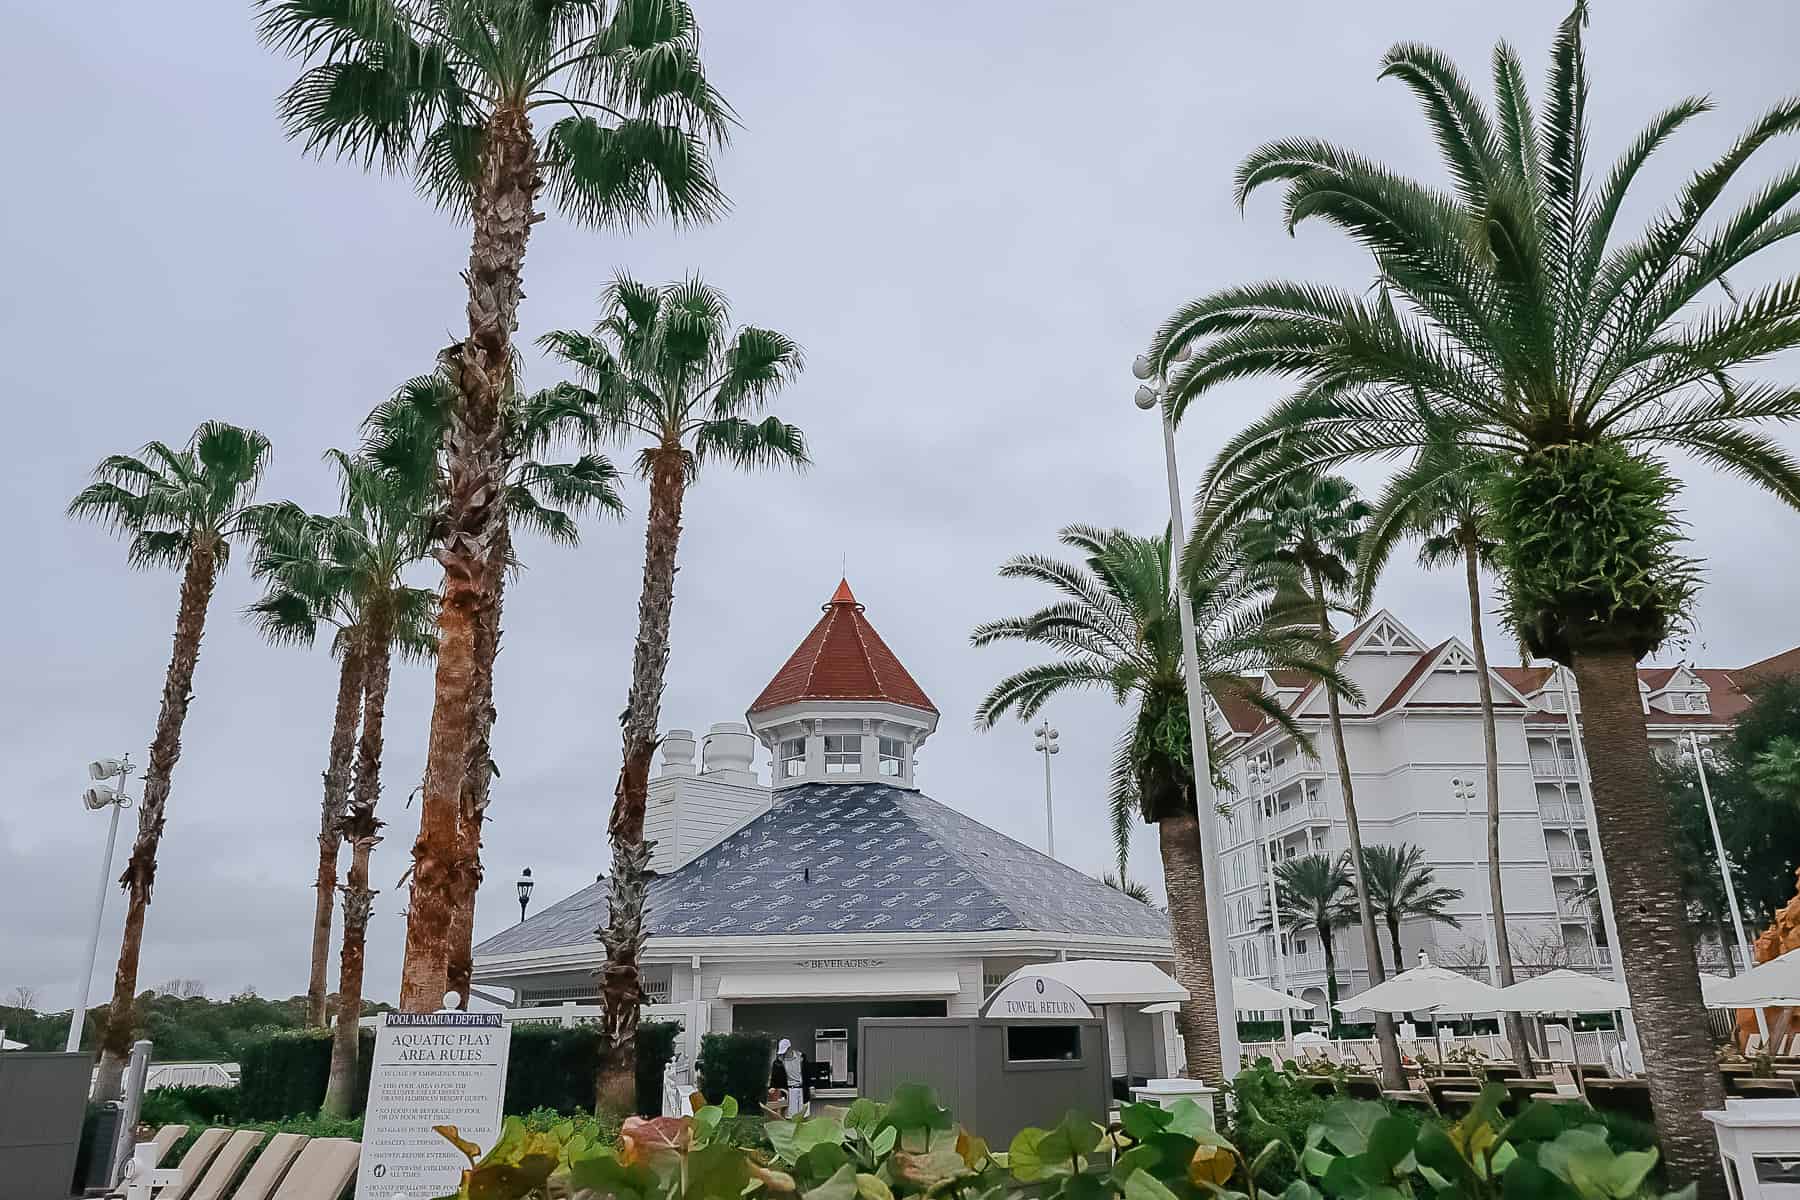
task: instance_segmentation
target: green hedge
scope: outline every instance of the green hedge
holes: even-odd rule
[[[773,1059],[773,1039],[769,1034],[752,1032],[707,1034],[703,1037],[697,1069],[701,1077],[701,1087],[709,1104],[720,1104],[726,1095],[734,1096],[741,1111],[752,1113],[759,1111],[767,1095]]]
[[[601,1041],[595,1027],[513,1026],[504,1107],[506,1113],[522,1113],[543,1107],[570,1114],[592,1110]],[[236,1116],[241,1121],[273,1121],[317,1111],[322,1103],[329,1069],[330,1041],[328,1030],[280,1032],[247,1046],[240,1060],[241,1073]],[[638,1037],[637,1103],[639,1112],[651,1116],[660,1112],[662,1076],[681,1033],[679,1024],[649,1021],[640,1026]],[[365,1108],[373,1051],[373,1031],[362,1030],[359,1054],[359,1082],[352,1101],[352,1115],[360,1115]]]

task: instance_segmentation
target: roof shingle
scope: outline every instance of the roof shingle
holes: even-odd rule
[[[884,700],[936,713],[934,705],[869,623],[845,579],[823,609],[825,613],[748,709],[752,714],[802,700]]]

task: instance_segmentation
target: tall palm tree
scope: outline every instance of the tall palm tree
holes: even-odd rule
[[[339,813],[332,832],[350,844],[354,861],[345,886],[343,939],[325,1112],[347,1116],[356,1078],[357,1032],[362,1010],[362,963],[373,892],[368,889],[368,856],[376,840],[387,699],[394,653],[418,660],[433,650],[431,622],[435,593],[406,584],[406,571],[429,556],[432,546],[431,494],[416,478],[383,469],[380,464],[335,450],[326,454],[340,478],[342,513],[331,517],[313,516],[290,502],[259,507],[253,571],[269,583],[269,593],[251,609],[265,627],[290,623],[301,602],[321,594],[334,597],[325,619],[333,619],[355,639],[362,662],[360,730],[347,809]]]
[[[621,517],[625,507],[619,494],[617,470],[605,456],[587,451],[564,463],[545,460],[571,444],[588,445],[606,434],[598,412],[577,395],[543,391],[524,396],[510,388],[502,415],[507,470],[496,538],[502,553],[490,560],[492,604],[481,613],[475,631],[474,717],[457,817],[457,853],[446,987],[467,1007],[471,979],[475,904],[483,873],[480,856],[481,834],[497,769],[491,758],[491,732],[498,714],[493,700],[493,670],[501,638],[501,615],[508,578],[520,569],[512,534],[516,528],[568,547],[579,543],[581,517],[591,514]],[[364,453],[390,471],[398,473],[435,495],[441,490],[440,451],[454,401],[453,387],[439,374],[412,378],[367,418]]]
[[[1474,655],[1483,731],[1486,790],[1486,851],[1490,910],[1493,915],[1499,985],[1512,986],[1515,976],[1505,910],[1500,852],[1500,797],[1497,735],[1491,674],[1485,645],[1480,580],[1482,568],[1493,569],[1497,548],[1484,492],[1493,464],[1447,439],[1430,444],[1388,483],[1376,505],[1361,545],[1356,575],[1358,607],[1367,608],[1379,576],[1400,540],[1414,536],[1419,540],[1418,563],[1427,569],[1461,566],[1469,602],[1471,647]],[[1529,1050],[1522,1015],[1505,1014],[1508,1041],[1522,1057]]]
[[[1015,556],[1000,568],[1001,577],[1029,580],[1052,588],[1059,598],[1032,614],[985,623],[972,632],[973,645],[1015,640],[1049,648],[1058,657],[1001,678],[977,708],[976,727],[990,729],[1010,712],[1027,722],[1061,691],[1098,688],[1137,709],[1115,755],[1110,808],[1115,815],[1135,804],[1135,816],[1158,827],[1178,980],[1188,992],[1181,1024],[1190,1071],[1208,1080],[1222,1078],[1195,776],[1189,731],[1178,602],[1172,586],[1170,539],[1077,525],[1062,530],[1060,541],[1083,557],[1076,564],[1038,555]],[[1299,622],[1283,594],[1292,572],[1281,563],[1251,561],[1235,543],[1220,542],[1185,557],[1182,574],[1194,611],[1199,676],[1211,695],[1247,703],[1304,741],[1289,713],[1245,674],[1263,667],[1288,667],[1335,676],[1314,629]]]
[[[1395,973],[1405,970],[1399,927],[1406,920],[1425,919],[1455,926],[1459,923],[1449,911],[1449,906],[1464,896],[1462,890],[1438,883],[1433,869],[1425,863],[1425,851],[1417,845],[1403,843],[1397,846],[1370,844],[1364,848],[1361,873],[1365,878],[1375,915],[1384,922],[1389,933]]]
[[[697,279],[651,287],[620,274],[602,297],[602,317],[591,332],[560,331],[545,335],[541,344],[580,372],[580,381],[559,385],[551,394],[598,413],[608,435],[622,442],[644,441],[638,465],[650,488],[638,625],[627,705],[622,718],[622,764],[609,825],[613,854],[608,923],[599,934],[608,954],[602,978],[606,1048],[597,1081],[597,1109],[628,1114],[635,1103],[635,1040],[642,994],[639,967],[649,846],[643,837],[649,771],[657,740],[661,696],[670,648],[670,621],[684,498],[699,469],[713,459],[741,469],[807,466],[806,442],[800,430],[773,417],[753,418],[803,367],[799,345],[783,334],[749,325],[733,330],[725,295]]]
[[[1275,868],[1277,897],[1283,922],[1290,935],[1309,932],[1319,937],[1326,967],[1328,1028],[1335,1032],[1338,1022],[1339,989],[1336,972],[1335,931],[1359,921],[1347,854],[1332,858],[1317,853],[1280,861]]]
[[[515,370],[513,346],[526,248],[546,188],[552,206],[581,225],[627,227],[665,214],[680,222],[708,220],[724,206],[708,154],[726,135],[730,109],[707,81],[699,58],[697,26],[687,0],[569,0],[526,4],[513,0],[255,0],[263,41],[310,64],[279,102],[288,133],[311,151],[412,174],[421,193],[473,224],[467,283],[467,334],[440,355],[455,397],[446,433],[439,655],[400,998],[406,1011],[428,1011],[440,1004],[447,978],[456,887],[459,814],[479,698],[478,632],[505,566],[499,530],[506,470],[503,410]],[[565,114],[539,129],[533,121],[545,109]]]
[[[1364,244],[1396,312],[1342,288],[1279,282],[1229,289],[1187,304],[1164,324],[1151,351],[1154,367],[1175,367],[1168,402],[1177,415],[1214,384],[1244,375],[1277,374],[1297,383],[1296,394],[1228,445],[1214,466],[1209,491],[1247,505],[1278,474],[1414,450],[1445,436],[1503,463],[1489,491],[1511,619],[1533,653],[1571,666],[1580,686],[1597,824],[1620,895],[1619,933],[1664,1156],[1676,1178],[1695,1178],[1706,1200],[1726,1193],[1708,1124],[1697,1114],[1722,1102],[1663,803],[1657,801],[1634,665],[1683,623],[1696,583],[1671,506],[1678,485],[1654,454],[1676,451],[1745,478],[1800,507],[1800,466],[1762,426],[1800,417],[1800,390],[1746,378],[1745,369],[1800,342],[1800,280],[1790,276],[1738,298],[1728,275],[1800,230],[1800,171],[1788,168],[1749,192],[1735,211],[1711,221],[1722,195],[1769,142],[1800,130],[1800,98],[1779,103],[1687,182],[1640,236],[1621,236],[1617,221],[1647,160],[1711,103],[1690,97],[1659,113],[1600,180],[1589,177],[1585,3],[1577,3],[1555,37],[1542,117],[1533,106],[1517,54],[1503,43],[1493,54],[1495,105],[1488,106],[1444,54],[1416,45],[1395,46],[1382,68],[1417,93],[1448,172],[1448,188],[1412,180],[1348,150],[1314,139],[1286,139],[1253,152],[1237,173],[1240,201],[1267,183],[1285,183],[1288,226],[1318,216]]]
[[[1356,594],[1353,567],[1372,510],[1349,481],[1337,476],[1302,474],[1267,492],[1262,506],[1243,517],[1238,535],[1253,556],[1292,565],[1308,598],[1321,640],[1338,653],[1331,618],[1333,606]],[[1324,686],[1334,754],[1352,861],[1362,861],[1363,844],[1337,689]],[[1361,872],[1352,873],[1371,984],[1379,984],[1385,979],[1368,888]],[[1376,1014],[1376,1038],[1388,1087],[1403,1086],[1398,1046],[1391,1016]],[[1215,525],[1197,527],[1196,540],[1216,536]]]
[[[152,441],[136,455],[112,455],[102,459],[93,472],[94,482],[77,494],[68,507],[69,516],[100,521],[129,538],[128,561],[135,567],[180,567],[182,575],[172,657],[168,667],[139,808],[138,832],[120,882],[128,894],[126,919],[93,1094],[97,1100],[115,1097],[132,1040],[134,999],[144,923],[153,887],[159,846],[208,609],[218,577],[227,564],[232,541],[247,532],[246,510],[267,464],[271,446],[261,433],[216,421],[200,425],[182,450]]]

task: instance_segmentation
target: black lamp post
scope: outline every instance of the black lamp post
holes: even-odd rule
[[[518,900],[521,914],[521,923],[525,920],[526,912],[534,886],[531,869],[526,866],[516,884]]]

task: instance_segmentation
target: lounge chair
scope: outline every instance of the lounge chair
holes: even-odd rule
[[[310,1140],[307,1134],[281,1133],[270,1140],[232,1196],[232,1200],[268,1200],[290,1166]]]
[[[162,1126],[152,1137],[152,1143],[156,1148],[152,1166],[159,1166],[170,1150],[189,1131],[189,1126],[184,1124]]]
[[[335,1200],[356,1174],[360,1153],[360,1144],[350,1139],[332,1138],[314,1138],[303,1148],[271,1200]]]
[[[252,1154],[268,1135],[261,1131],[245,1129],[233,1132],[199,1181],[183,1193],[179,1192],[179,1185],[165,1193],[164,1200],[193,1200],[224,1200]]]
[[[203,1174],[232,1135],[232,1130],[210,1126],[203,1131],[182,1157],[177,1165],[180,1173],[179,1181],[161,1192],[159,1200],[182,1200],[197,1184]]]
[[[1793,1079],[1725,1076],[1725,1090],[1727,1095],[1746,1098],[1794,1098],[1800,1095],[1800,1090]]]

